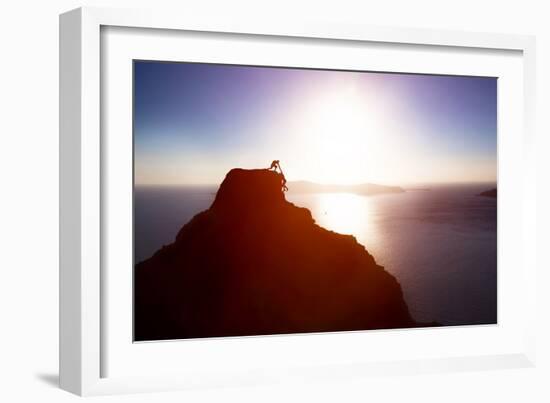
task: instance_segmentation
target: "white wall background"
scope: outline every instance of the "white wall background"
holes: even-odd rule
[[[313,17],[322,19],[379,25],[461,29],[479,31],[533,34],[537,36],[538,92],[537,96],[539,185],[538,202],[538,242],[540,274],[539,310],[540,324],[537,368],[456,374],[366,378],[343,382],[265,387],[94,398],[105,401],[188,401],[211,402],[223,401],[266,402],[293,401],[387,401],[466,402],[471,401],[550,402],[550,354],[549,275],[543,270],[550,269],[550,260],[545,253],[549,239],[550,216],[543,206],[550,206],[549,178],[550,128],[548,117],[550,110],[550,14],[543,1],[462,0],[458,1],[424,0],[333,1],[326,4],[319,1],[275,0],[129,1],[11,0],[0,4],[0,173],[1,177],[0,224],[0,400],[5,402],[74,401],[76,397],[57,389],[58,283],[58,14],[81,5],[94,5],[116,7],[176,7],[183,13],[213,14],[227,17],[243,13],[252,18],[266,13],[276,19]]]

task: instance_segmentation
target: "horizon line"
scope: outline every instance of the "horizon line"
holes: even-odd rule
[[[378,182],[364,182],[349,184],[327,183],[322,183],[309,180],[300,179],[298,180],[289,180],[288,183],[299,182],[306,182],[318,185],[327,186],[345,186],[349,187],[367,185],[365,184],[393,187],[398,187],[425,186],[430,185],[434,186],[443,185],[450,185],[491,184],[497,185],[499,180],[484,180],[462,181],[444,181],[422,182],[410,182],[402,184],[385,184]],[[214,186],[219,186],[221,182],[219,183],[134,183],[133,187],[174,187],[195,186],[199,187]]]

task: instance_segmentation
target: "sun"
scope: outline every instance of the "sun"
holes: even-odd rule
[[[367,98],[352,90],[345,90],[336,92],[319,97],[311,101],[304,114],[303,127],[301,131],[307,140],[307,155],[305,159],[314,175],[317,182],[347,184],[358,183],[367,180],[369,173],[369,161],[371,160],[374,142],[379,140],[381,129],[377,118]]]

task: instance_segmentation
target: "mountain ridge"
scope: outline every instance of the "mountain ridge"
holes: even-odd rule
[[[225,177],[210,208],[196,215],[181,228],[172,244],[164,246],[148,259],[135,265],[135,289],[134,332],[136,341],[195,338],[400,328],[421,326],[410,315],[398,280],[377,264],[373,256],[352,236],[330,231],[316,224],[309,210],[288,202],[282,189],[283,177],[279,173],[264,169],[253,170],[233,169]]]

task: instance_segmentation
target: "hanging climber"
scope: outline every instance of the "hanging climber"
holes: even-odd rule
[[[286,185],[287,181],[284,175],[284,173],[283,175],[281,171],[282,181],[282,191],[284,192],[288,191],[288,187]]]

